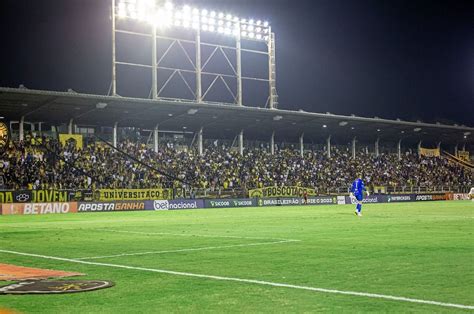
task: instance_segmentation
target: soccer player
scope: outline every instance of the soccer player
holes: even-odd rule
[[[303,192],[303,200],[305,205],[307,204],[308,196],[308,194],[306,190]]]
[[[365,191],[367,192],[367,196],[369,196],[369,193],[365,187],[365,186],[361,178],[360,177],[362,176],[358,176],[358,177],[352,184],[351,191],[350,195],[352,199],[355,199],[356,203],[356,208],[355,215],[360,216],[362,216],[361,212],[362,206],[363,192]]]

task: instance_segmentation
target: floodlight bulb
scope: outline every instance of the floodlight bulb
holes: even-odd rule
[[[256,25],[261,25],[262,23],[262,21],[261,20],[257,20]]]
[[[269,37],[270,36],[264,36],[264,40],[267,41],[268,41]]]
[[[247,35],[251,38],[254,38],[255,36],[255,34],[251,32]]]
[[[220,20],[218,21],[218,25],[223,25],[224,23],[224,21]]]
[[[224,32],[224,28],[220,26],[219,26],[217,30],[219,34],[220,33],[223,33]]]
[[[208,13],[209,12],[205,9],[204,8],[201,12],[201,15],[206,16]]]
[[[231,34],[231,29],[229,28],[225,28],[224,31],[224,33],[228,35]]]
[[[226,24],[226,26],[230,27],[232,24],[230,21],[227,21]]]
[[[183,7],[183,11],[186,12],[190,12],[191,10],[190,6],[186,5],[184,6]]]
[[[239,19],[236,15],[233,19],[234,22],[238,22],[239,20]]]
[[[261,27],[257,27],[255,30],[257,31],[255,32],[261,32],[262,30],[262,28]]]
[[[253,25],[249,25],[247,29],[250,31],[253,31],[254,30],[254,26]]]
[[[231,20],[232,20],[232,15],[231,14],[227,14],[226,17],[226,19]]]
[[[247,35],[247,32],[245,31],[244,31],[240,34],[244,37],[248,36]]]
[[[266,20],[263,24],[264,27],[268,27],[269,26],[269,22],[267,21]]]
[[[189,25],[189,21],[185,21],[187,20],[183,21],[183,27],[188,28],[189,28],[190,24]]]
[[[170,2],[166,2],[165,5],[165,9],[168,10],[172,10],[173,8],[173,4]]]
[[[247,23],[247,20],[246,19],[242,19],[241,22],[242,23]]]
[[[194,15],[198,15],[199,14],[199,10],[196,8],[195,7],[192,11],[192,12]]]
[[[246,30],[247,29],[247,25],[242,25],[241,28],[242,30]]]
[[[210,18],[209,20],[208,18],[208,23],[211,25],[215,25],[215,19]]]
[[[265,30],[264,28],[264,32],[266,35],[269,31],[269,30],[267,27]]]
[[[261,34],[257,34],[256,37],[256,39],[260,39],[258,40],[262,39],[262,35]]]
[[[207,17],[202,17],[201,20],[203,23],[207,23],[208,21]]]
[[[211,11],[210,13],[210,17],[215,17],[216,16],[216,12],[215,11]]]
[[[249,22],[249,24],[254,24],[254,20],[252,19],[250,19]]]
[[[203,24],[205,25],[202,25],[202,29],[205,31],[209,30],[208,29],[208,25],[207,24]]]
[[[208,30],[211,32],[215,32],[215,27],[211,25],[212,26],[209,26]]]
[[[224,13],[220,12],[218,15],[219,18],[224,18]]]

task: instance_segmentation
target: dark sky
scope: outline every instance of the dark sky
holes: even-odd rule
[[[242,17],[261,17],[271,22],[277,41],[277,73],[280,108],[342,114],[351,114],[427,121],[451,121],[474,126],[474,74],[473,1],[435,1],[325,0],[297,1],[277,0],[203,1],[191,0],[185,3],[229,12]],[[2,32],[2,44],[0,48],[0,86],[17,87],[20,83],[30,88],[66,91],[70,87],[79,92],[106,94],[110,84],[111,42],[109,0],[45,0],[39,1],[1,0],[0,5],[0,21]],[[184,1],[175,1],[178,5]]]

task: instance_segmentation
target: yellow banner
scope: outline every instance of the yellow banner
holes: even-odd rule
[[[420,148],[420,155],[428,157],[439,157],[440,155],[440,150],[438,149],[434,149]]]
[[[471,161],[469,160],[470,156],[469,151],[458,151],[458,156],[457,156],[458,158],[467,162]]]
[[[98,195],[95,196],[101,201],[124,200],[159,200],[172,199],[173,197],[172,189],[164,189],[159,188],[155,189],[102,189],[98,191]]]
[[[59,134],[59,139],[62,145],[64,146],[69,142],[74,142],[76,148],[83,148],[83,136],[80,134]]]
[[[302,197],[306,190],[308,196],[313,196],[317,194],[314,188],[309,188],[293,186],[287,186],[279,187],[273,186],[275,187],[267,187],[249,190],[249,198],[260,197]]]

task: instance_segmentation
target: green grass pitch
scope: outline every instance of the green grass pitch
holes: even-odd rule
[[[32,267],[83,272],[86,276],[76,278],[113,280],[117,285],[113,288],[85,293],[57,295],[0,295],[0,308],[12,309],[22,313],[145,313],[168,312],[347,312],[435,313],[468,312],[474,310],[377,298],[364,295],[343,294],[301,289],[307,287],[376,294],[474,306],[474,203],[469,201],[443,202],[372,204],[363,206],[363,217],[355,217],[352,205],[279,207],[100,213],[34,216],[0,216],[0,262]],[[277,286],[234,279],[252,280],[291,285]],[[30,256],[8,253],[4,251],[35,254],[42,256]],[[46,259],[52,256],[69,260]]]

